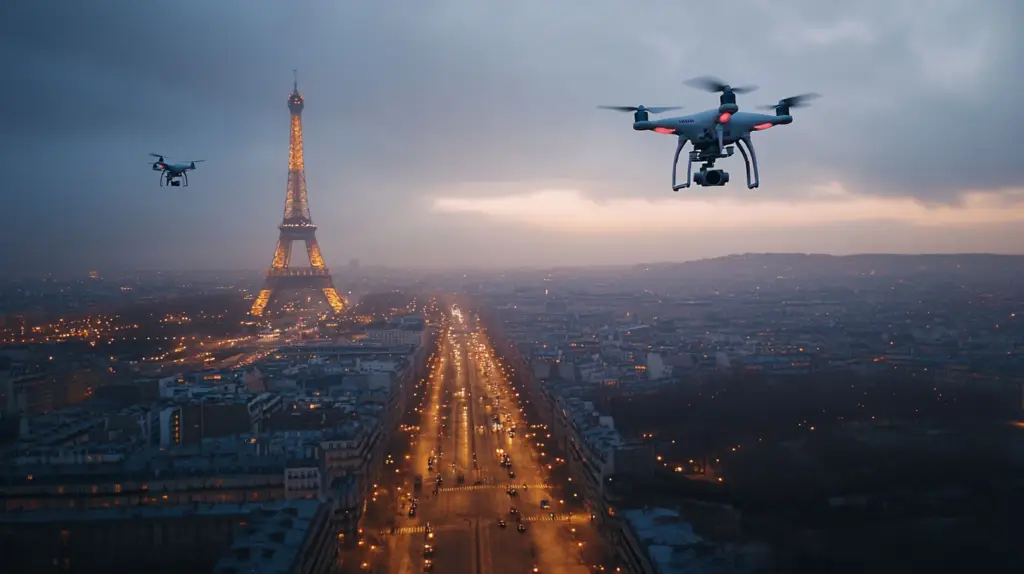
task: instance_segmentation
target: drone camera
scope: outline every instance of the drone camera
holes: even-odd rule
[[[170,185],[175,187],[179,187],[181,186],[181,182],[179,181],[172,181],[171,180]]]
[[[706,170],[694,174],[694,179],[696,184],[705,187],[714,187],[726,185],[729,181],[729,173],[723,170]]]

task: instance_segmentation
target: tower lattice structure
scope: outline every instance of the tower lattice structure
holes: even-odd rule
[[[287,99],[291,117],[288,181],[283,220],[279,227],[280,233],[271,266],[267,271],[265,281],[251,308],[252,315],[261,316],[285,291],[316,290],[322,293],[326,301],[336,313],[345,310],[345,303],[336,290],[329,270],[325,264],[315,234],[317,228],[312,222],[307,195],[304,167],[302,121],[301,116],[304,106],[304,97],[298,92],[296,79],[293,90]],[[292,246],[295,241],[304,241],[310,267],[291,267]]]

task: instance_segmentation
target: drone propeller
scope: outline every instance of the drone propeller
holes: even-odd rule
[[[729,93],[740,94],[749,93],[758,89],[757,85],[733,87],[717,78],[709,76],[701,76],[682,82],[686,85],[698,89],[714,93]]]
[[[625,112],[645,112],[657,114],[669,111],[682,109],[682,106],[662,107],[646,107],[642,105],[638,106],[598,106],[599,109],[604,109]]]
[[[150,153],[149,154],[150,156],[155,157],[162,161],[164,156],[162,154]]]
[[[781,108],[790,108],[805,107],[809,105],[808,102],[821,97],[819,94],[813,93],[807,93],[782,99],[776,104],[759,106],[760,109],[771,110],[777,110]]]

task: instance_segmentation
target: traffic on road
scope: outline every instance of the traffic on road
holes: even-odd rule
[[[584,543],[583,529],[591,528],[587,514],[564,509],[549,475],[550,455],[544,452],[537,434],[544,429],[526,420],[525,411],[476,316],[453,306],[441,321],[437,347],[430,363],[432,370],[412,401],[416,422],[402,427],[408,440],[404,454],[390,458],[394,471],[388,470],[376,487],[365,530],[375,531],[374,555],[361,564],[364,569],[377,573],[408,574],[428,571],[449,574],[585,574],[595,569],[585,561]]]

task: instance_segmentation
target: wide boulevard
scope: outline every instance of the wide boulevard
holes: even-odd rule
[[[581,530],[591,527],[582,516],[559,512],[560,503],[546,486],[545,454],[536,446],[542,444],[524,420],[515,395],[478,324],[478,318],[453,307],[440,329],[438,357],[428,383],[422,387],[421,422],[410,433],[410,453],[394,463],[395,473],[387,472],[380,487],[388,492],[388,511],[394,518],[373,571],[406,574],[429,571],[447,574],[527,574],[532,573],[583,574],[589,571],[582,560]]]

